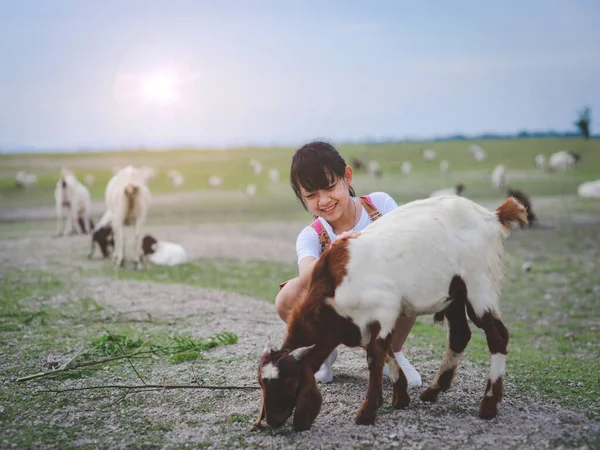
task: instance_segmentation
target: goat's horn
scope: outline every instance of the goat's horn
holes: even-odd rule
[[[270,335],[267,336],[267,341],[265,346],[264,353],[270,353],[272,349],[271,340]]]
[[[303,347],[296,349],[289,353],[298,361],[299,361],[316,345],[314,344],[312,345],[307,347]]]

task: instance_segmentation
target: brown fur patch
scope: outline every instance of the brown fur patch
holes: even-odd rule
[[[507,195],[510,197],[514,197],[520,203],[524,206],[527,212],[527,219],[529,226],[533,225],[537,219],[535,214],[533,211],[531,202],[529,197],[523,192],[519,190],[509,188],[507,191]],[[525,226],[524,224],[521,224],[521,228]]]
[[[527,219],[527,212],[525,208],[518,200],[513,197],[510,197],[496,209],[496,213],[501,224],[507,229],[509,229],[509,225],[511,221],[516,221],[524,225],[528,224]]]
[[[508,335],[508,331],[500,319],[489,312],[482,315],[482,327],[486,335],[489,350],[491,354],[500,353],[506,355],[507,353]]]
[[[157,243],[157,241],[153,236],[149,235],[145,235],[142,240],[142,248],[144,255],[146,255],[154,253],[153,245]]]
[[[124,191],[126,198],[126,209],[124,219],[124,225],[132,225],[139,214],[139,206],[136,200],[138,196],[139,190],[139,186],[130,184],[125,187]]]
[[[496,417],[498,412],[498,405],[502,398],[503,390],[503,382],[502,378],[497,379],[491,387],[489,379],[486,388],[486,395],[491,388],[493,395],[491,396],[484,395],[480,405],[480,410],[479,414],[480,418],[485,419],[492,419]]]

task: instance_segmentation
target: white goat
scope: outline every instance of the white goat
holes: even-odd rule
[[[96,227],[94,231],[110,223],[112,227],[114,238],[114,247],[113,260],[116,266],[120,266],[124,263],[125,241],[125,226],[135,226],[134,248],[136,253],[134,262],[137,268],[141,261],[141,251],[142,229],[145,223],[151,200],[151,193],[145,182],[145,174],[139,169],[128,165],[115,174],[109,181],[105,190],[106,212]]]
[[[280,180],[280,173],[278,169],[276,168],[270,168],[269,171],[269,176],[271,183],[273,183],[274,184],[279,182]]]
[[[245,191],[247,195],[252,197],[253,196],[256,194],[257,190],[257,188],[255,184],[248,184]]]
[[[549,170],[554,171],[566,171],[573,168],[576,163],[578,159],[573,153],[565,150],[554,153],[549,159],[548,166]]]
[[[214,187],[214,188],[218,187],[222,184],[223,180],[220,176],[215,175],[208,177],[208,182],[209,186]]]
[[[24,171],[19,171],[16,175],[16,186],[22,188],[26,188],[37,184],[37,175],[32,173],[28,173]]]
[[[57,229],[56,233],[58,237],[64,234],[81,233],[89,234],[93,227],[91,220],[91,199],[90,194],[86,186],[79,182],[71,171],[63,168],[56,184],[55,193],[55,207],[57,222]],[[63,209],[65,208],[69,211],[66,222],[66,228],[63,220]]]
[[[176,187],[182,187],[185,181],[185,178],[178,170],[172,169],[168,171],[168,175],[170,179],[173,186]]]
[[[478,162],[481,162],[485,160],[487,156],[486,152],[478,145],[474,144],[469,147],[469,151],[474,159]]]
[[[412,169],[412,165],[409,161],[405,161],[402,163],[401,170],[404,175],[408,175],[411,173]]]
[[[387,363],[393,388],[392,404],[394,408],[406,408],[410,403],[407,380],[391,349],[391,339],[398,317],[434,314],[437,320],[446,320],[448,324],[447,348],[440,367],[431,384],[420,396],[423,401],[435,402],[440,393],[450,388],[459,363],[471,337],[467,316],[485,332],[491,357],[486,389],[480,404],[479,416],[484,419],[496,418],[502,394],[509,334],[500,317],[499,300],[504,273],[504,242],[510,232],[510,222],[527,223],[525,208],[511,196],[493,212],[467,199],[455,196],[415,201],[401,206],[385,215],[364,229],[358,238],[337,241],[325,250],[314,265],[306,296],[296,305],[287,321],[287,335],[279,352],[268,345],[260,360],[258,374],[263,396],[263,406],[256,424],[264,417],[272,428],[281,426],[295,409],[294,429],[309,430],[318,413],[321,399],[314,378],[314,372],[340,343],[352,347],[365,347],[369,370],[369,384],[366,397],[357,414],[356,424],[373,424],[382,401],[382,370]]]
[[[578,196],[585,198],[600,198],[600,180],[594,180],[596,181],[591,181],[583,183],[578,186]]]
[[[542,154],[538,154],[537,156],[536,154],[535,161],[536,167],[541,170],[545,170],[546,166],[546,156]]]
[[[440,170],[443,176],[446,177],[449,175],[450,169],[450,163],[446,160],[442,160],[440,163]]]
[[[375,160],[369,160],[367,164],[367,172],[371,175],[380,178],[382,174],[381,168],[379,163]]]
[[[506,183],[506,169],[504,165],[498,165],[493,169],[491,176],[491,180],[494,187],[499,190],[504,190]]]
[[[262,164],[258,161],[254,159],[250,159],[249,163],[252,169],[252,170],[255,175],[259,175],[262,173],[263,169],[263,168]]]
[[[430,149],[424,149],[422,152],[423,158],[428,161],[433,160],[437,157],[437,153],[434,150]]]
[[[153,236],[145,235],[142,241],[142,250],[146,257],[152,264],[168,266],[174,266],[187,263],[188,259],[187,253],[181,245],[172,242],[164,241],[157,241]]]

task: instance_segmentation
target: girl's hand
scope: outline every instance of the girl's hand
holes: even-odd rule
[[[350,239],[359,237],[361,235],[360,231],[346,231],[338,235],[337,239]]]

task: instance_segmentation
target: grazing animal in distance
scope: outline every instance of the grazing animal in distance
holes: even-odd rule
[[[446,320],[449,329],[447,349],[439,369],[431,384],[421,395],[421,400],[435,402],[441,392],[450,389],[458,364],[472,335],[466,317],[485,332],[491,357],[487,384],[478,415],[485,420],[496,417],[503,390],[503,382],[509,334],[501,319],[498,305],[501,284],[504,277],[504,242],[510,231],[510,221],[526,222],[526,210],[515,198],[509,198],[493,212],[463,197],[453,196],[414,201],[400,206],[369,225],[358,238],[336,241],[326,249],[315,263],[305,297],[296,304],[288,321],[287,334],[280,350],[272,349],[269,341],[259,361],[258,378],[262,393],[262,402],[256,426],[265,418],[269,427],[278,428],[294,413],[293,426],[297,431],[310,429],[319,412],[322,399],[313,375],[338,344],[366,348],[369,371],[368,391],[356,417],[356,424],[372,424],[382,403],[382,367],[387,363],[393,388],[392,404],[394,408],[406,408],[410,402],[407,380],[391,349],[391,336],[399,315],[419,315],[434,314],[437,320]]]
[[[465,185],[460,183],[455,186],[451,188],[446,188],[437,190],[431,193],[429,197],[431,198],[456,195],[461,196],[465,189]]]
[[[91,197],[89,191],[86,186],[79,182],[75,176],[70,170],[63,168],[56,184],[55,193],[55,206],[57,225],[56,235],[60,236],[64,234],[82,233],[87,234],[93,229],[94,225],[91,216]],[[67,209],[68,214],[63,223],[63,209]]]
[[[188,263],[188,258],[187,253],[181,245],[172,242],[164,241],[159,241],[150,235],[146,235],[142,240],[142,250],[147,259],[152,263],[157,265],[172,266]]]

